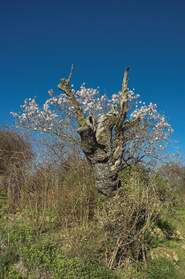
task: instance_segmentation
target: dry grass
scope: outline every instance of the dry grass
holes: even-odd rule
[[[92,218],[94,209],[95,197],[94,179],[92,171],[89,166],[87,166],[85,161],[81,160],[74,160],[70,159],[70,163],[68,160],[61,166],[58,169],[54,169],[49,166],[44,166],[38,167],[36,171],[30,175],[26,174],[24,175],[21,188],[21,195],[18,210],[27,212],[30,216],[36,222],[39,227],[43,226],[47,223],[54,222],[56,226],[64,227],[68,227],[85,222]]]
[[[31,160],[33,156],[30,145],[24,138],[24,137],[11,130],[0,130],[0,174],[6,175],[7,173],[7,176],[10,172],[11,165],[15,165],[18,167],[26,161]]]
[[[0,178],[1,188],[5,188],[8,193],[9,207],[14,211],[19,203],[21,186],[22,182],[22,174],[26,163],[30,162],[33,158],[33,154],[31,149],[31,145],[26,141],[24,137],[11,130],[0,130]]]

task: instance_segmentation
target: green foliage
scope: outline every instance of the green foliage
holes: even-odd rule
[[[6,278],[9,279],[23,279],[22,275],[15,269],[17,268],[11,267],[10,270],[9,270]]]
[[[85,263],[81,262],[78,258],[71,259],[59,258],[61,259],[57,259],[57,265],[54,271],[54,278],[57,279],[63,278],[66,279],[72,278],[77,279],[90,279],[88,278],[101,279],[103,278],[108,279],[114,279],[118,278],[112,271],[106,268],[94,263]]]
[[[182,277],[178,270],[178,267],[173,262],[166,258],[161,257],[153,260],[149,262],[146,273],[146,279],[182,279],[185,277]]]
[[[30,272],[38,267],[41,271],[46,270],[50,272],[53,276],[53,278],[67,278],[77,278],[81,279],[92,278],[116,278],[110,270],[97,264],[88,262],[84,262],[77,257],[73,257],[69,258],[64,256],[62,251],[62,247],[56,243],[47,240],[41,241],[27,247],[23,246],[20,252],[21,256],[24,260],[27,267]]]
[[[7,194],[5,190],[2,190],[0,187],[0,210],[7,202]]]
[[[179,266],[172,261],[164,257],[161,257],[148,261],[147,265],[144,266],[144,264],[139,263],[131,265],[128,268],[124,269],[119,273],[120,279],[184,279],[184,274],[182,275],[179,271]]]
[[[163,231],[166,236],[167,239],[171,239],[173,237],[175,230],[175,226],[168,220],[160,218],[157,222],[157,226]]]
[[[27,266],[30,270],[38,266],[42,267],[46,267],[49,265],[47,264],[52,264],[54,257],[55,259],[57,249],[56,244],[48,242],[49,241],[43,242],[42,239],[36,242],[26,246],[22,246],[20,249],[20,254],[23,259],[24,259]]]
[[[4,220],[5,221],[1,223],[0,228],[0,239],[3,243],[7,243],[9,245],[10,242],[14,247],[18,247],[21,245],[25,243],[30,243],[36,239],[38,234],[36,230],[29,224],[28,224],[21,219],[22,220],[20,220],[13,222],[13,219],[12,221]]]
[[[5,251],[1,252],[0,259],[0,279],[3,279],[6,273],[9,268],[9,266],[17,262],[19,258],[19,256],[15,248],[16,247],[9,246],[11,247],[7,247],[7,249]]]
[[[4,246],[4,251],[0,258],[0,269],[1,279],[7,278],[10,279],[21,279],[23,276],[19,270],[19,265],[20,259],[23,263],[25,272],[24,277],[33,274],[37,272],[39,279],[43,273],[48,273],[51,277],[48,278],[61,279],[59,278],[68,279],[78,279],[95,278],[99,279],[103,278],[112,279],[117,278],[115,274],[109,269],[94,262],[86,261],[77,257],[68,257],[64,255],[60,242],[53,239],[44,234],[39,234],[35,235],[33,229],[27,225],[18,222],[13,225],[8,224],[9,231],[7,233],[7,226],[1,228],[1,242]]]

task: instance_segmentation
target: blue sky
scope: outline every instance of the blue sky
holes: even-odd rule
[[[136,89],[144,101],[157,103],[161,112],[165,114],[175,130],[174,139],[178,141],[181,149],[185,155],[185,15],[185,2],[181,0],[173,1],[168,0],[158,1],[135,0],[125,1],[107,1],[103,0],[85,1],[80,0],[65,1],[49,0],[41,1],[37,0],[25,1],[19,0],[13,1],[7,0],[0,3],[0,92],[1,99],[0,116],[0,123],[12,123],[9,111],[17,111],[20,105],[26,97],[38,96],[39,101],[46,98],[48,89],[55,88],[60,77],[65,76],[68,72],[72,63],[76,64],[76,71],[74,77],[74,85],[78,87],[84,80],[88,86],[96,87],[100,86],[102,93],[109,94],[119,90],[124,67],[130,65],[131,69],[130,76],[130,87]]]

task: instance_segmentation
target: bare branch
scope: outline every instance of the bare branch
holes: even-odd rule
[[[128,77],[129,67],[127,67],[124,72],[124,75],[122,85],[122,93],[126,93],[128,89]]]
[[[87,126],[87,124],[83,114],[82,110],[80,106],[80,104],[76,98],[72,89],[71,86],[70,81],[71,83],[72,74],[74,70],[74,65],[72,65],[70,73],[67,79],[62,79],[58,86],[58,88],[65,92],[66,96],[67,96],[69,101],[71,105],[74,109],[74,111],[76,115],[79,125],[83,127],[83,126]]]
[[[75,65],[73,63],[71,66],[71,70],[69,74],[68,79],[67,79],[70,84],[72,77],[75,67]]]
[[[116,129],[119,130],[121,127],[123,122],[126,118],[126,114],[128,110],[128,95],[127,97],[128,89],[128,75],[129,67],[127,67],[124,72],[124,75],[122,85],[122,91],[120,101],[120,111],[116,125]]]

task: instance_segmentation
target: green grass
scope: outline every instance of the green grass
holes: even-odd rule
[[[104,266],[97,264],[96,261],[86,261],[76,257],[68,257],[63,254],[61,241],[51,234],[41,233],[33,228],[29,223],[24,223],[19,217],[18,220],[14,219],[1,223],[0,230],[0,242],[2,249],[1,248],[0,267],[0,279],[13,279],[30,278],[37,279],[42,278],[65,279],[87,279],[91,278],[95,279],[99,279],[103,278],[108,279],[119,279],[115,272],[110,270]]]
[[[151,253],[151,258],[147,260],[146,266],[142,263],[130,263],[127,268],[123,267],[118,270],[111,270],[97,262],[98,255],[94,255],[94,259],[91,260],[73,256],[65,255],[61,238],[62,233],[60,229],[53,230],[53,228],[44,232],[38,228],[35,228],[29,220],[19,214],[15,215],[5,214],[0,216],[0,279],[38,279],[42,278],[55,279],[185,279],[185,208],[178,208],[168,219],[160,221],[160,227],[171,234],[171,238],[162,238],[157,240]],[[173,237],[173,229],[175,232]]]

